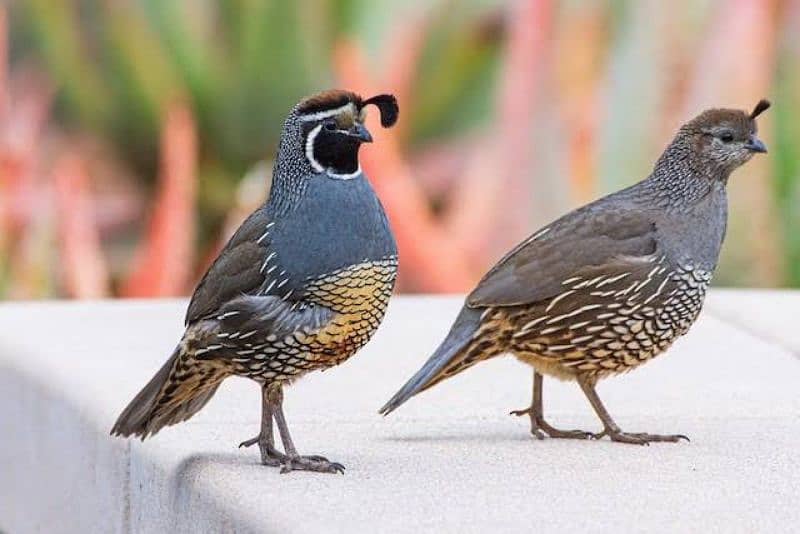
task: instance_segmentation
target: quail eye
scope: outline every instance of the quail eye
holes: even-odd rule
[[[721,133],[719,137],[723,142],[728,143],[732,142],[734,138],[733,133],[729,131],[726,131]]]
[[[324,124],[324,128],[329,131],[333,131],[337,129],[337,127],[336,123],[332,121],[329,121]]]

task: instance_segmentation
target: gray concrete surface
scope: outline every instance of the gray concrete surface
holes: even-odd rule
[[[707,532],[797,531],[800,516],[798,445],[800,438],[800,360],[796,357],[798,293],[715,291],[698,326],[667,354],[631,374],[602,383],[599,392],[622,427],[631,431],[684,432],[693,442],[639,447],[606,442],[534,441],[528,433],[528,422],[506,414],[529,403],[531,370],[509,357],[484,363],[414,399],[385,420],[375,412],[420,364],[440,340],[461,303],[459,298],[395,298],[378,336],[358,355],[338,368],[307,377],[287,392],[286,411],[300,452],[323,454],[348,466],[344,476],[295,473],[284,475],[258,464],[256,450],[238,450],[235,445],[258,432],[259,390],[253,383],[231,378],[198,416],[145,442],[123,440],[106,435],[118,413],[168,356],[181,331],[184,301],[9,304],[0,307],[0,532],[411,532],[634,531]],[[599,429],[599,424],[575,385],[546,380],[545,408],[551,422],[565,428]]]

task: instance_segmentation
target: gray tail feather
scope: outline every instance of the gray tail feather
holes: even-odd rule
[[[442,379],[441,372],[456,360],[471,340],[473,335],[480,323],[480,318],[483,310],[471,308],[464,306],[459,314],[447,337],[423,366],[378,412],[383,415],[388,415],[411,397],[433,385]]]
[[[147,437],[156,433],[163,427],[187,420],[204,406],[214,394],[219,386],[219,382],[214,383],[202,389],[179,403],[159,404],[162,398],[177,360],[180,356],[180,347],[177,347],[169,359],[128,405],[123,411],[112,428],[111,434],[124,437],[139,436],[143,440]]]

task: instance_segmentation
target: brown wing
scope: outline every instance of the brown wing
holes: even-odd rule
[[[586,277],[593,273],[607,271],[623,272],[641,267],[643,259],[656,254],[658,245],[655,221],[649,213],[629,208],[621,208],[598,202],[570,213],[541,230],[516,247],[491,269],[467,298],[467,304],[471,307],[506,306],[534,303],[554,297],[564,290],[563,282],[575,276]]]
[[[264,281],[264,276],[260,270],[265,259],[269,253],[270,242],[269,237],[265,237],[270,221],[265,209],[261,208],[248,217],[231,238],[204,276],[195,290],[187,310],[185,321],[187,325],[211,314],[218,310],[227,302],[239,296],[256,293]]]

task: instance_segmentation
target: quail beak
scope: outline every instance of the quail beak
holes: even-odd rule
[[[365,143],[372,143],[373,139],[370,133],[362,123],[356,122],[354,126],[350,129],[348,135],[361,141]]]
[[[768,151],[766,145],[759,139],[755,136],[751,136],[749,140],[745,143],[744,147],[752,152],[757,153],[767,153]]]

